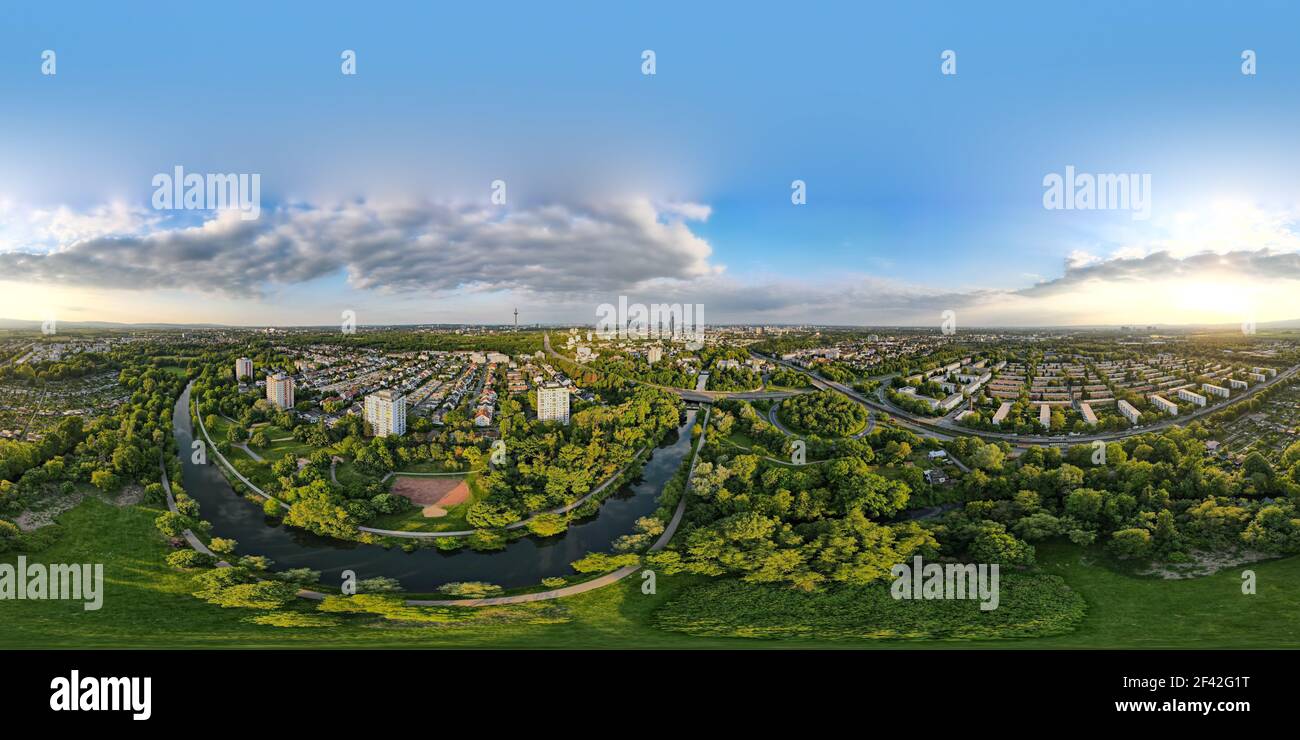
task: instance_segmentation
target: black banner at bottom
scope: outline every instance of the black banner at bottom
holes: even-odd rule
[[[509,706],[509,716],[557,719],[564,713],[620,696],[679,706],[696,703],[726,710],[733,721],[763,723],[769,711],[804,712],[836,706],[942,722],[972,716],[1033,718],[1113,726],[1281,719],[1295,687],[1288,652],[1149,652],[939,651],[877,650],[812,652],[767,650],[757,651],[520,652],[486,651],[369,652],[329,651],[13,651],[1,653],[0,702],[8,719],[39,719],[45,726],[128,723],[135,730],[174,729],[196,723],[218,729],[256,718],[259,727],[320,725],[363,719],[390,729],[427,725],[431,714],[460,717],[481,728]]]

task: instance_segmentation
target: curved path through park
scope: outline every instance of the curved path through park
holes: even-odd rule
[[[622,567],[612,572],[584,582],[552,590],[511,596],[454,600],[406,600],[407,606],[490,606],[514,604],[556,599],[592,591],[615,583],[642,569],[642,565],[637,564]],[[687,482],[673,515],[659,539],[649,548],[650,552],[662,550],[673,537],[684,515],[690,488],[690,480],[698,460],[698,454],[706,438],[711,408],[707,408],[701,428],[701,434],[692,455],[687,477]]]
[[[637,462],[646,451],[651,448],[647,447],[637,452],[632,461],[615,472],[612,476],[585,495],[566,505],[530,515],[528,518],[505,525],[504,529],[513,530],[525,527],[531,521],[541,514],[565,514],[579,507],[621,479],[630,467]],[[463,530],[435,532],[390,530],[360,526],[357,530],[384,536],[422,539],[445,537],[469,536],[474,534],[476,530]],[[431,473],[426,475],[432,476],[445,474]],[[462,475],[465,473],[456,473],[455,475]]]
[[[606,489],[621,478],[631,466],[650,448],[645,447],[635,455],[632,462],[620,469],[612,476],[587,494],[570,504],[533,515],[526,519],[506,525],[505,529],[512,530],[524,527],[535,517],[544,513],[565,514],[577,508]],[[475,530],[462,530],[438,532],[402,531],[359,526],[358,531],[390,537],[417,539],[425,539],[447,537],[462,537],[474,535]],[[276,502],[284,509],[290,508],[287,503],[267,493],[239,472],[217,449],[210,437],[201,417],[199,415],[199,427],[209,447],[221,463],[244,484],[257,494]],[[331,478],[337,483],[333,462],[331,466]],[[449,474],[452,475],[467,475],[471,471]],[[384,480],[394,474],[390,473]],[[424,474],[428,475],[444,475],[442,474]]]
[[[596,590],[620,581],[641,569],[641,564],[626,566],[593,579],[569,586],[540,592],[478,599],[404,600],[407,606],[453,606],[474,607],[516,604],[556,599]],[[683,518],[690,490],[690,480],[698,461],[699,453],[706,439],[712,407],[708,406],[700,426],[701,433],[693,451],[687,475],[687,481],[675,510],[663,533],[649,548],[649,552],[661,551],[671,541]],[[283,502],[266,494],[240,474],[214,447],[200,417],[200,429],[218,458],[242,481],[261,494],[287,507]],[[169,510],[177,511],[165,466],[160,458],[162,484],[167,496]],[[190,531],[186,530],[184,534],[191,547],[200,552],[211,555],[211,550]],[[296,595],[300,598],[322,601],[327,594],[302,588]],[[571,507],[575,507],[619,478],[626,469],[625,468]],[[221,560],[217,567],[230,567],[229,563]],[[522,526],[525,522],[520,522],[516,525]]]

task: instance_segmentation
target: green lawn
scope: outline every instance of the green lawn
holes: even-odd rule
[[[1240,592],[1240,568],[1196,580],[1172,581],[1134,577],[1106,568],[1094,555],[1065,544],[1039,547],[1044,571],[1060,575],[1087,603],[1086,615],[1077,631],[1053,637],[991,641],[889,640],[835,641],[694,637],[652,627],[652,612],[681,591],[703,581],[695,577],[658,575],[656,595],[642,595],[638,577],[580,596],[540,605],[479,610],[455,624],[385,622],[367,617],[347,617],[344,626],[328,628],[272,627],[243,621],[258,612],[213,606],[191,596],[187,575],[168,568],[162,560],[170,549],[151,524],[159,510],[137,506],[120,508],[93,498],[59,517],[65,531],[59,542],[29,560],[51,563],[104,562],[107,584],[103,610],[84,612],[79,601],[0,601],[0,648],[102,647],[167,648],[237,647],[506,648],[719,648],[841,647],[1166,648],[1259,648],[1300,647],[1300,556],[1251,565],[1258,577],[1258,594],[1248,597]],[[15,563],[16,553],[6,553],[0,562]]]

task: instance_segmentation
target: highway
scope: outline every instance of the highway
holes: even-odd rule
[[[1019,435],[966,429],[946,420],[934,420],[916,416],[889,403],[881,395],[873,399],[865,397],[840,383],[823,379],[805,369],[771,356],[755,353],[759,357],[771,361],[808,376],[818,388],[835,390],[872,409],[890,414],[899,425],[921,434],[947,440],[959,436],[975,436],[994,441],[1004,441],[1019,447],[1042,446],[1064,446],[1090,443],[1094,441],[1113,441],[1188,423],[1202,416],[1214,413],[1253,396],[1264,389],[1285,381],[1300,372],[1300,365],[1291,367],[1269,380],[1254,386],[1223,404],[1207,407],[1175,417],[1167,417],[1156,423],[1113,432],[1073,436],[1064,435],[1052,437]]]
[[[891,404],[883,396],[883,385],[876,398],[866,397],[841,383],[825,379],[803,368],[775,357],[751,351],[752,356],[769,361],[805,375],[816,389],[836,391],[865,406],[868,410],[888,414],[895,424],[923,436],[929,436],[946,441],[961,436],[973,436],[992,441],[1002,441],[1018,447],[1049,446],[1063,447],[1100,441],[1113,441],[1183,425],[1203,416],[1217,412],[1251,397],[1265,389],[1286,381],[1300,372],[1300,365],[1294,366],[1232,398],[1226,403],[1207,407],[1149,424],[1118,431],[1074,436],[1064,435],[1052,436],[1022,435],[967,429],[945,419],[933,419],[914,415]],[[676,394],[685,400],[706,403],[726,399],[749,400],[786,398],[805,391],[755,391],[739,392],[697,391],[671,387],[625,378],[630,382],[653,386]],[[544,334],[544,347],[548,354],[576,364],[585,369],[599,373],[603,371],[569,359],[550,349],[549,334]]]

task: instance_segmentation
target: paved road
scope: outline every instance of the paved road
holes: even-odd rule
[[[808,392],[809,391],[784,391],[758,390],[736,392],[691,390],[657,384],[646,381],[620,376],[616,376],[627,382],[656,388],[673,393],[686,401],[709,403],[729,398],[744,400],[779,399]],[[553,350],[551,346],[548,332],[544,336],[544,350],[548,355],[568,362],[595,373],[610,375],[608,372],[576,361]]]
[[[779,419],[778,409],[780,404],[778,402],[769,407],[767,415],[769,423],[787,436],[798,437],[793,431],[785,427]]]

